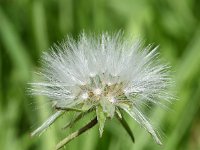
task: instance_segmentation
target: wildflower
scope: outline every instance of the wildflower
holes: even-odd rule
[[[161,63],[159,57],[158,59],[157,47],[153,48],[151,44],[145,48],[140,40],[130,41],[124,41],[120,33],[111,36],[106,33],[98,37],[92,36],[80,35],[79,39],[76,41],[68,37],[67,40],[53,47],[50,52],[45,52],[42,58],[43,66],[42,71],[38,73],[42,78],[42,81],[32,83],[32,94],[40,95],[44,95],[48,97],[53,101],[55,109],[57,110],[51,117],[32,133],[32,135],[40,134],[47,128],[60,116],[66,111],[72,111],[79,112],[76,119],[69,123],[66,127],[71,126],[83,116],[92,111],[96,111],[96,117],[81,130],[76,132],[72,136],[65,139],[57,146],[59,148],[80,134],[98,123],[99,127],[100,136],[102,135],[106,119],[117,117],[134,142],[134,137],[129,126],[123,117],[121,112],[124,111],[134,119],[150,133],[155,141],[159,144],[162,144],[157,133],[154,129],[149,121],[145,116],[142,107],[150,103],[162,105],[162,100],[169,101],[169,95],[166,91],[170,84],[170,79],[168,73],[168,66]]]

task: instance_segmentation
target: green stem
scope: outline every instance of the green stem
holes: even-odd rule
[[[73,108],[69,108],[65,107],[55,106],[55,109],[59,110],[72,111],[83,112],[83,110],[81,109]]]
[[[56,149],[57,150],[61,149],[64,145],[68,143],[72,140],[80,135],[91,128],[97,124],[97,117],[96,117],[86,125],[77,131],[76,131],[65,138],[60,142],[57,144]]]

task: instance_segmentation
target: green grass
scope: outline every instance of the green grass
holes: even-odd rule
[[[200,121],[199,117],[200,111],[200,3],[196,0],[187,0],[177,1],[167,0],[163,1],[159,0],[99,0],[95,1],[91,0],[31,0],[2,0],[0,3],[0,88],[0,149],[5,150],[35,150],[53,149],[60,140],[73,131],[87,122],[90,117],[85,119],[73,128],[65,131],[60,129],[74,114],[67,114],[61,118],[42,135],[39,137],[30,138],[29,134],[53,112],[46,97],[36,97],[28,96],[26,90],[28,87],[27,83],[33,80],[33,72],[41,65],[39,61],[42,52],[47,50],[54,42],[61,41],[65,36],[69,34],[76,38],[81,31],[99,33],[103,31],[115,32],[113,31],[123,30],[126,36],[142,36],[146,41],[146,43],[153,43],[160,46],[160,54],[172,67],[173,74],[176,85],[171,89],[177,96],[177,100],[170,106],[171,110],[165,110],[155,107],[149,112],[149,116],[161,132],[161,137],[163,137],[163,144],[162,149],[169,150],[193,150],[200,149]],[[67,145],[65,149],[80,150],[78,149],[89,150],[99,149],[118,150],[128,149],[139,150],[151,149],[157,150],[162,148],[155,144],[148,133],[138,126],[136,122],[126,116],[130,125],[137,141],[133,145],[127,134],[119,124],[117,120],[110,121],[106,124],[105,131],[102,138],[99,138],[97,127],[82,135]]]

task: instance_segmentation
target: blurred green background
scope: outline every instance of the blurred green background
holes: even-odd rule
[[[161,132],[161,135],[164,145],[161,147],[155,144],[150,135],[134,121],[130,118],[126,117],[135,135],[136,143],[133,144],[125,131],[115,119],[107,122],[103,137],[99,138],[97,126],[67,145],[65,149],[76,150],[151,150],[163,149],[166,150],[195,150],[200,149],[200,42],[200,0],[91,0],[0,0],[0,106],[0,150],[48,150],[53,149],[57,142],[77,128],[79,124],[73,128],[65,131],[60,129],[69,119],[73,114],[66,115],[60,119],[52,126],[42,136],[38,137],[30,138],[30,132],[43,122],[52,112],[49,102],[45,97],[36,97],[28,96],[27,91],[27,83],[32,81],[33,73],[41,65],[39,61],[42,52],[48,49],[54,43],[61,40],[68,34],[76,37],[81,31],[99,33],[103,31],[116,32],[114,31],[123,30],[126,36],[140,36],[144,37],[147,43],[153,43],[160,46],[160,52],[163,58],[171,64],[176,87],[171,90],[177,93],[178,100],[173,103],[168,111],[155,107],[151,111],[147,112],[152,121]]]

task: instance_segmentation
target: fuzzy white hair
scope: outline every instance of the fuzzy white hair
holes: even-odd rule
[[[50,52],[45,52],[42,58],[43,70],[37,73],[42,77],[42,81],[38,82],[32,83],[32,94],[40,95],[44,95],[48,97],[53,101],[57,107],[68,108],[81,108],[85,103],[90,104],[90,108],[98,105],[102,105],[103,111],[107,113],[112,117],[117,107],[128,113],[133,118],[147,130],[158,144],[162,144],[156,132],[142,111],[141,106],[151,103],[162,105],[162,100],[170,101],[170,97],[167,90],[171,82],[168,71],[170,66],[161,63],[157,50],[158,47],[154,47],[151,45],[144,47],[142,41],[137,39],[133,41],[123,39],[120,33],[112,35],[106,33],[98,37],[81,34],[77,41],[76,41],[69,37],[63,42],[53,47]],[[32,134],[35,134],[41,131],[51,124],[61,113],[55,113],[52,117]],[[107,108],[108,102],[110,106]],[[112,106],[112,111],[110,110]]]

